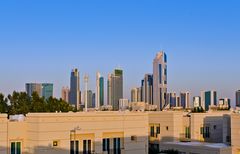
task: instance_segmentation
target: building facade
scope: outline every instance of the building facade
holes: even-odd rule
[[[26,92],[28,95],[29,96],[30,96],[34,93],[32,92],[36,92],[40,97],[44,97],[45,99],[49,99],[47,98],[53,97],[53,84],[51,83],[26,83],[25,88],[26,88]]]
[[[142,92],[142,100],[138,100],[141,101],[142,101],[149,104],[153,104],[153,75],[151,74],[145,74],[144,79],[142,81],[142,86],[141,84]]]
[[[70,91],[68,87],[63,87],[62,89],[61,96],[62,100],[66,101],[64,102],[69,102],[69,97]]]
[[[99,72],[97,72],[96,79],[96,100],[95,98],[96,102],[96,108],[99,108],[104,105],[104,79]]]
[[[239,90],[237,91],[236,92],[236,107],[240,107],[240,90]]]
[[[81,103],[81,99],[80,84],[80,78],[78,69],[73,69],[71,73],[70,82],[70,90],[69,99],[69,103],[74,106],[78,109],[79,109]]]
[[[118,110],[119,108],[119,99],[122,99],[123,97],[123,70],[119,69],[115,69],[113,74],[110,74],[108,78],[108,105],[112,105],[113,109],[114,110]]]
[[[167,106],[166,100],[167,88],[167,55],[163,51],[158,53],[157,54],[153,62],[153,104],[158,106],[158,110],[160,110],[164,109],[165,106]]]
[[[89,112],[87,113],[79,112],[77,113],[37,113],[27,114],[27,115],[24,121],[11,121],[7,119],[7,115],[3,114],[0,114],[0,154],[70,154],[82,153],[88,154],[92,153],[101,154],[109,153],[122,154],[148,154],[148,119],[145,113],[130,113],[108,112]]]
[[[208,111],[210,106],[216,106],[217,104],[217,92],[215,91],[202,91],[201,94],[201,102],[202,100],[201,104],[204,110]]]

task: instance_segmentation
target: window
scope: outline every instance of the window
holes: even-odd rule
[[[137,136],[131,136],[131,141],[137,141]]]
[[[160,134],[160,126],[159,124],[156,128],[156,138],[157,136],[158,135]]]
[[[185,127],[185,138],[191,139],[190,138],[190,127]]]
[[[70,154],[78,154],[79,152],[79,141],[70,141]]]
[[[91,140],[83,140],[83,154],[91,154]]]
[[[101,150],[105,151],[103,152],[108,151],[109,153],[110,149],[110,140],[108,137],[107,139],[103,139],[103,145],[102,143],[103,148],[102,146],[103,149]]]
[[[152,137],[156,136],[154,134],[154,126],[151,126],[150,131],[150,136]]]
[[[168,125],[166,128],[167,132],[169,129]]]
[[[11,142],[11,149],[10,147],[11,151],[11,154],[21,154],[21,142]]]
[[[215,125],[213,127],[215,131],[217,128],[217,126]]]
[[[162,66],[163,65],[159,64],[159,84],[162,84]]]
[[[205,138],[210,138],[210,128],[208,127],[205,128],[206,130]]]
[[[119,142],[121,142],[120,138],[114,138],[114,149],[113,147],[114,154],[121,154],[121,143]]]

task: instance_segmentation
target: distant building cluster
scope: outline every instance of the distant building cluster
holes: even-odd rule
[[[166,110],[183,109],[187,109],[200,108],[206,111],[210,109],[217,109],[226,110],[231,108],[231,100],[228,98],[220,98],[218,99],[216,91],[201,91],[200,96],[191,97],[191,93],[188,91],[182,91],[178,94],[175,92],[168,92],[168,81],[167,56],[165,52],[162,51],[157,53],[156,57],[153,60],[153,72],[151,73],[145,74],[141,82],[140,87],[136,87],[131,89],[131,97],[128,101],[128,106],[131,106],[130,103],[143,102],[149,105],[156,106],[158,111]],[[103,109],[122,110],[122,100],[125,99],[123,95],[123,70],[118,68],[108,75],[106,83],[104,80],[104,77],[98,71],[96,74],[96,85],[94,90],[88,89],[88,76],[86,81],[84,76],[84,81],[85,87],[82,93],[80,87],[80,79],[79,70],[75,68],[72,70],[70,78],[70,89],[68,86],[62,88],[61,97],[64,101],[68,102],[78,110],[82,108],[89,109],[99,110]],[[53,96],[53,84],[47,83],[26,83],[26,91],[30,97],[35,90],[39,96],[47,98]],[[240,107],[240,91],[236,91],[236,107]],[[105,88],[107,92],[107,98],[105,99]]]

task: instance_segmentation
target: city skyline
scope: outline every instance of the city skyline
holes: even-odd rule
[[[191,92],[191,96],[199,96],[201,90],[216,90],[220,98],[228,97],[235,103],[235,92],[240,89],[240,73],[238,72],[240,52],[239,41],[239,30],[240,22],[237,20],[240,14],[239,9],[239,2],[234,3],[214,2],[176,2],[178,4],[173,5],[169,2],[160,2],[154,1],[149,3],[143,2],[128,2],[128,6],[121,3],[110,3],[105,6],[99,2],[94,4],[86,2],[59,3],[56,7],[54,2],[49,2],[48,6],[40,2],[30,2],[26,3],[12,2],[1,2],[0,8],[0,13],[9,15],[0,17],[3,24],[0,25],[0,48],[2,60],[0,62],[0,68],[4,71],[4,75],[0,77],[0,91],[6,95],[12,93],[13,90],[20,91],[24,91],[24,84],[30,82],[38,82],[42,83],[47,82],[54,84],[54,95],[60,98],[61,92],[61,88],[69,84],[69,71],[74,68],[79,68],[81,79],[86,72],[90,75],[89,85],[89,89],[95,90],[95,75],[98,70],[107,80],[107,74],[119,65],[124,71],[124,97],[130,98],[131,88],[140,86],[140,82],[146,73],[152,73],[152,60],[157,52],[162,49],[168,54],[168,92],[174,92],[187,91]],[[230,11],[221,11],[227,9],[231,7]],[[52,13],[52,7],[56,9]],[[81,91],[83,88],[83,84],[81,84]],[[41,10],[46,10],[43,14]]]

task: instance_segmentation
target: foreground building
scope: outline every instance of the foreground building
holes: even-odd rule
[[[182,154],[238,154],[240,151],[240,137],[239,133],[240,127],[240,114],[227,111],[213,111],[205,113],[191,113],[179,111],[145,112],[138,112],[119,112],[107,111],[103,112],[53,113],[33,113],[27,114],[26,118],[22,118],[10,117],[9,121],[6,114],[0,114],[0,153],[9,154],[67,154],[86,153],[105,154],[109,153],[114,154],[147,154],[154,150],[160,152],[166,150],[175,150]]]
[[[64,154],[71,153],[69,154],[82,153],[97,153],[99,154],[108,153],[122,154],[120,153],[131,154],[143,154],[148,153],[148,119],[146,113],[102,112],[93,112],[85,113],[42,113],[28,114],[25,120],[21,121],[9,121],[6,114],[0,114],[0,153],[3,154],[43,154]]]

